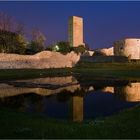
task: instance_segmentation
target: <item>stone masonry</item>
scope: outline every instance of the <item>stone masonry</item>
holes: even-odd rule
[[[73,16],[69,18],[68,33],[68,40],[71,46],[76,47],[80,45],[84,45],[83,40],[83,18],[75,16]]]
[[[115,42],[114,45],[114,55],[119,56],[125,56],[129,58],[130,59],[140,59],[140,39],[132,38],[127,38],[129,39],[120,40]]]

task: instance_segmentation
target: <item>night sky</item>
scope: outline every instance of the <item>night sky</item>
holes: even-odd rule
[[[81,1],[77,2],[73,1],[69,2],[65,1],[58,2],[60,1],[50,2],[52,1],[32,2],[34,1],[28,2],[27,1],[21,2],[4,2],[0,1],[0,11],[6,12],[8,14],[14,17],[19,21],[23,22],[29,30],[33,27],[38,27],[46,36],[46,44],[48,45],[56,42],[57,41],[67,41],[68,35],[68,20],[69,16],[79,16],[83,17],[84,21],[84,42],[89,44],[90,48],[94,49],[98,48],[111,47],[113,42],[113,41],[125,38],[135,37],[133,38],[140,38],[140,2],[120,2],[122,1],[114,2],[97,2],[93,1],[83,2]]]

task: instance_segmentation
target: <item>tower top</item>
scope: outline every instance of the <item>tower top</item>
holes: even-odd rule
[[[83,21],[83,18],[79,16],[73,16],[69,17],[69,21],[70,20],[74,19],[72,20],[76,19],[74,20],[79,20]]]
[[[71,18],[82,18],[83,19],[81,16],[71,16]]]

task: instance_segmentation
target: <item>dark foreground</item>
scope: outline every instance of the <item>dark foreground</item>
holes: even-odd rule
[[[64,121],[49,119],[44,117],[21,113],[14,111],[14,112],[5,108],[5,109],[1,108],[0,111],[0,138],[44,138],[96,138],[140,138],[140,126],[139,128],[140,120],[140,106],[135,107],[137,108],[127,110],[120,113],[120,114],[105,118],[92,121],[88,121],[81,123],[68,122]]]

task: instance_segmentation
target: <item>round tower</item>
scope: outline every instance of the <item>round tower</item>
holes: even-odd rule
[[[119,56],[125,56],[129,58],[130,59],[140,59],[140,39],[134,38],[129,38],[127,39],[121,40],[114,42],[114,55]]]

